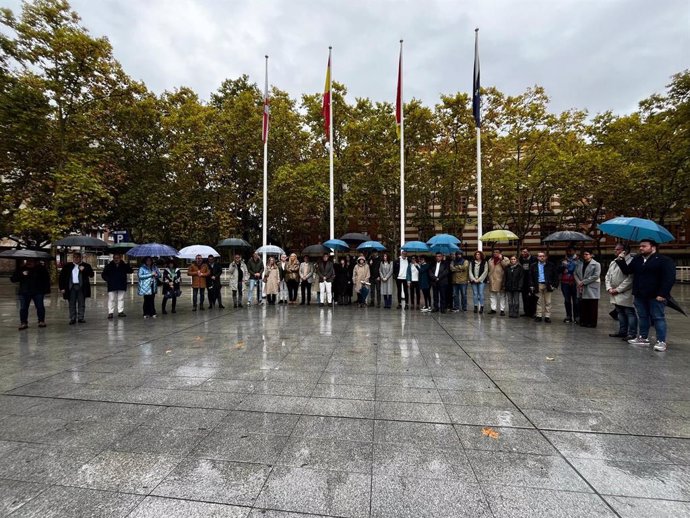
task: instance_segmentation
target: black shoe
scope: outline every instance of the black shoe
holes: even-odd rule
[[[492,309],[492,310],[489,311],[489,314],[494,314],[498,313],[496,311]]]
[[[431,312],[434,313],[439,312],[439,310],[437,309],[432,309]]]
[[[197,311],[197,306],[193,306],[192,312],[193,310],[194,312]]]
[[[301,301],[299,305],[305,305],[305,302],[303,301]]]
[[[107,319],[112,320],[114,317],[113,313],[109,313],[107,317]]]
[[[534,320],[536,322],[540,322],[542,321],[542,317],[535,317]]]
[[[219,304],[218,307],[218,309],[225,309],[225,306]]]
[[[118,317],[123,318],[121,317],[125,317],[127,316],[124,312],[120,312],[119,314],[118,312]]]
[[[625,333],[611,333],[610,332],[609,337],[616,337],[620,338],[627,337],[627,334]]]
[[[200,305],[199,308],[200,311],[204,311],[204,306],[202,305]]]
[[[474,306],[474,313],[478,313],[478,307],[476,306]]]
[[[172,311],[171,309],[171,313],[174,313],[172,314],[176,313],[176,311],[174,308]]]
[[[500,314],[500,316],[505,316],[505,311],[501,311]]]
[[[624,341],[627,341],[636,339],[637,337],[634,335],[627,335],[621,339]]]
[[[445,311],[447,310],[443,309],[439,311],[441,312],[440,313],[444,314],[447,312]]]
[[[166,310],[162,310],[162,314],[165,315],[167,314],[167,311]]]
[[[244,307],[241,303],[239,304],[238,305],[239,308],[243,308]]]
[[[551,323],[551,319],[549,317],[545,317],[544,319],[545,323]]]
[[[82,324],[85,323],[86,323],[85,319],[78,319],[78,323]]]
[[[484,313],[484,309],[483,306],[480,306],[479,313],[482,314]]]
[[[397,309],[402,309],[402,305],[399,304],[397,307]]]
[[[70,320],[69,323],[69,325],[73,325],[76,324],[76,320]]]

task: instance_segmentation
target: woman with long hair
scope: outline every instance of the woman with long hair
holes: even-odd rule
[[[161,277],[160,272],[149,255],[143,259],[138,271],[138,294],[144,298],[143,305],[143,314],[145,319],[152,318],[156,318],[155,301],[155,297],[158,287],[158,281]]]
[[[469,274],[470,284],[472,288],[473,295],[474,313],[483,313],[484,299],[484,286],[488,273],[487,263],[484,255],[482,251],[476,251],[470,263]]]
[[[266,286],[265,291],[269,305],[275,305],[277,296],[280,290],[280,284],[281,280],[279,267],[276,263],[275,257],[272,256],[268,258],[268,262],[264,274],[264,279]]]

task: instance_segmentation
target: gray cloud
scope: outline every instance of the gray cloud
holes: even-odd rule
[[[586,108],[593,112],[611,109],[619,113],[634,110],[639,100],[664,88],[672,74],[687,68],[690,51],[690,3],[686,0],[661,0],[653,5],[645,0],[618,0],[442,1],[364,1],[322,2],[314,0],[221,1],[217,0],[71,0],[93,35],[106,35],[112,42],[115,54],[130,75],[158,93],[184,85],[192,87],[204,99],[226,79],[246,73],[260,85],[263,80],[263,55],[270,54],[269,81],[294,96],[321,91],[324,80],[328,46],[333,44],[333,79],[346,84],[352,97],[369,97],[378,101],[394,101],[399,39],[405,39],[405,98],[418,97],[431,106],[438,101],[439,94],[471,90],[474,26],[479,26],[483,85],[494,85],[508,94],[517,94],[535,83],[545,87],[552,100],[552,109]],[[5,0],[5,4],[18,13],[19,0]]]

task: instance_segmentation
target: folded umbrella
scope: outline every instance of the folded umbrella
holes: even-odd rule
[[[634,241],[639,241],[645,239],[650,239],[659,243],[672,242],[675,238],[667,229],[651,220],[647,219],[632,217],[616,217],[598,225],[599,229],[606,234],[623,239]]]
[[[682,314],[687,317],[688,316],[684,309],[683,309],[671,295],[670,294],[666,300],[666,305],[670,308],[681,313]]]

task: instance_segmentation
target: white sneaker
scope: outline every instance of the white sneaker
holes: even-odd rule
[[[667,346],[666,342],[660,341],[659,340],[655,346],[654,345],[654,350],[660,352],[664,352],[667,350]]]
[[[646,347],[650,345],[650,342],[648,338],[645,338],[641,336],[639,336],[636,338],[628,341],[629,344],[634,345]]]

